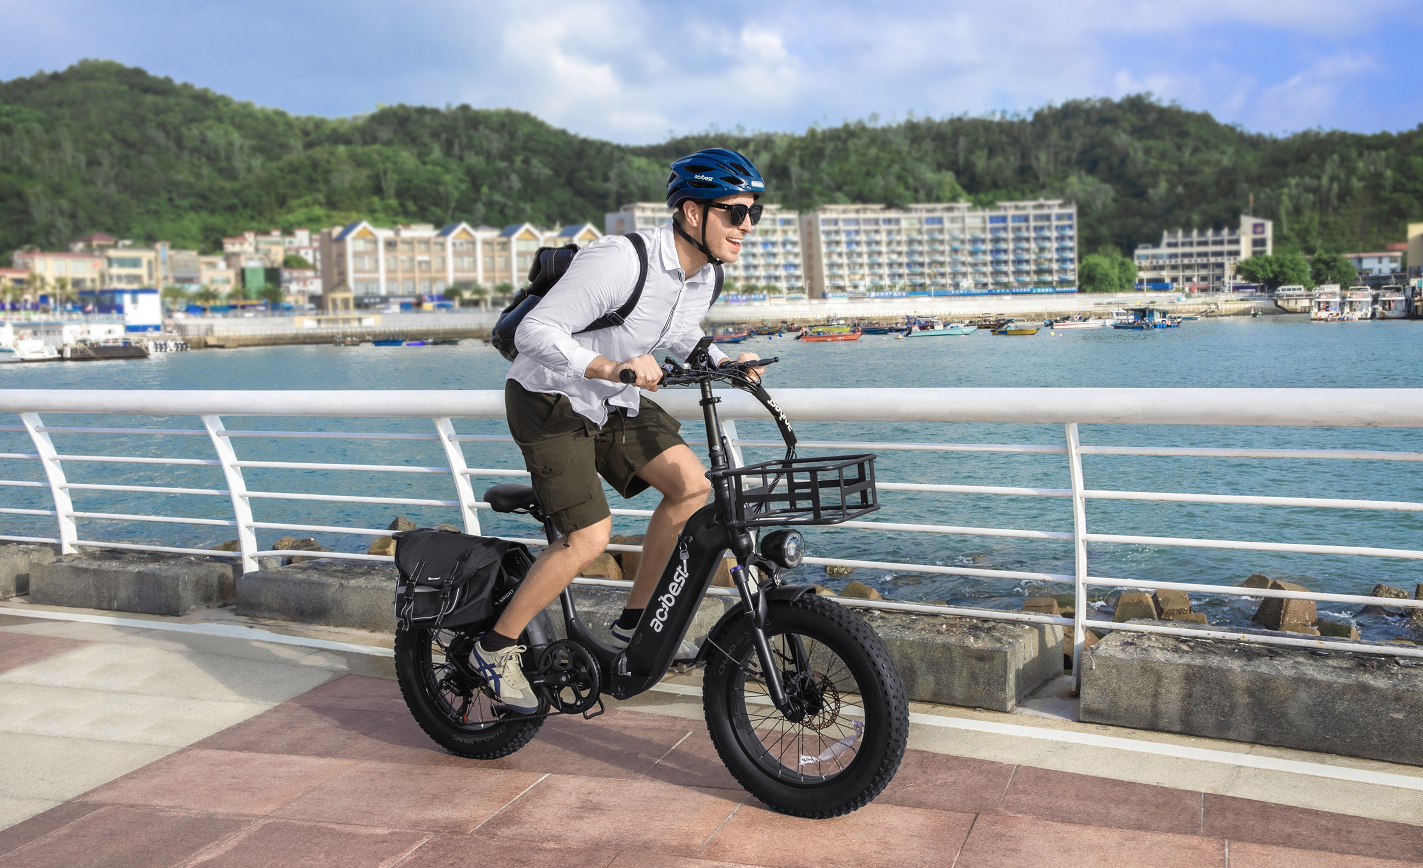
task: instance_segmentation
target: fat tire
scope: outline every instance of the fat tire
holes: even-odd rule
[[[451,719],[431,695],[430,662],[431,632],[429,628],[417,626],[407,629],[402,625],[396,631],[394,647],[395,668],[402,695],[415,720],[426,734],[452,754],[469,759],[493,759],[509,755],[527,744],[540,730],[544,719],[541,715],[497,723],[478,731],[472,731]]]
[[[844,772],[818,785],[795,784],[779,779],[754,761],[736,730],[737,716],[743,725],[749,725],[738,675],[744,665],[757,662],[748,618],[733,619],[713,640],[721,651],[713,649],[707,664],[703,686],[704,711],[711,739],[728,770],[746,789],[772,809],[789,815],[817,819],[839,816],[857,810],[872,801],[892,780],[906,749],[908,730],[907,700],[901,677],[886,646],[873,629],[848,608],[810,594],[794,600],[769,603],[765,630],[769,638],[791,632],[817,641],[837,654],[860,685],[866,732],[856,757]]]

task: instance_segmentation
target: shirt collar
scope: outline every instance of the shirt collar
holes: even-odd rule
[[[669,273],[677,273],[681,267],[676,248],[674,230],[669,224],[656,230],[659,234],[660,257],[662,268]],[[696,274],[687,279],[692,280],[701,279],[708,276],[711,272],[712,267],[709,262]]]

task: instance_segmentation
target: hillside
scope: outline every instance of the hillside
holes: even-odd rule
[[[659,199],[668,161],[698,147],[716,143],[746,151],[769,178],[770,200],[798,209],[830,202],[990,201],[1051,196],[1074,199],[1082,207],[1083,253],[1108,243],[1127,250],[1168,228],[1218,225],[1234,219],[1254,195],[1255,213],[1274,218],[1279,245],[1305,251],[1371,248],[1402,239],[1405,221],[1423,219],[1423,127],[1397,135],[1312,131],[1281,138],[1251,133],[1146,97],[1073,101],[1022,117],[914,119],[891,125],[855,123],[797,134],[704,134],[644,147],[629,147],[573,135],[520,111],[393,106],[349,120],[291,116],[108,61],[86,61],[63,71],[0,83],[0,252],[31,244],[54,247],[92,231],[216,250],[222,236],[246,229],[330,225],[362,216],[380,223],[466,220],[476,224],[595,222],[625,201]]]

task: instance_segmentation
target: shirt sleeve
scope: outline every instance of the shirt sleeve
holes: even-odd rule
[[[589,365],[599,357],[599,353],[581,346],[572,335],[626,301],[637,278],[638,266],[636,254],[631,243],[621,236],[606,236],[578,253],[563,276],[525,317],[516,332],[515,341],[521,356],[526,355],[550,370],[572,377],[583,378]]]

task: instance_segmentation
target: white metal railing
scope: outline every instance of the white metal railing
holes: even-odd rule
[[[0,479],[0,488],[48,488],[53,509],[0,506],[0,515],[53,517],[57,537],[0,535],[0,540],[58,543],[66,553],[88,546],[237,558],[246,572],[257,569],[258,557],[293,554],[258,548],[258,529],[375,537],[390,531],[349,525],[256,521],[252,504],[267,501],[402,505],[456,509],[466,532],[480,533],[479,511],[489,506],[477,500],[470,477],[527,477],[521,468],[468,466],[464,444],[509,443],[508,435],[457,433],[453,420],[504,419],[502,391],[383,391],[313,392],[0,390],[0,412],[19,414],[22,426],[0,426],[0,430],[28,434],[35,452],[0,453],[0,460],[39,461],[46,481]],[[1423,428],[1423,389],[786,389],[773,394],[793,421],[1050,423],[1063,425],[1064,443],[1050,445],[867,441],[802,441],[800,449],[1065,455],[1069,487],[1053,488],[880,480],[880,491],[1071,499],[1072,532],[873,520],[849,522],[841,526],[866,530],[1072,542],[1073,574],[812,556],[807,563],[1003,580],[1023,580],[1068,586],[1075,591],[1074,618],[988,609],[886,601],[843,601],[852,605],[913,612],[950,614],[1074,627],[1075,660],[1081,660],[1087,628],[1244,640],[1272,644],[1423,658],[1423,647],[1246,633],[1226,629],[1108,622],[1087,619],[1089,587],[1170,589],[1218,595],[1423,608],[1423,601],[1090,575],[1088,544],[1103,543],[1423,560],[1423,551],[1398,548],[1091,533],[1086,506],[1092,500],[1255,505],[1423,513],[1423,503],[1311,497],[1145,492],[1087,488],[1083,455],[1421,462],[1423,451],[1152,447],[1081,444],[1078,424]],[[439,443],[448,464],[440,466],[241,459],[234,441],[244,438]],[[256,468],[449,476],[451,497],[393,497],[249,489],[243,470]],[[155,544],[81,538],[79,520],[105,520],[234,528],[240,551],[230,553]],[[58,453],[53,434],[206,437],[214,459]],[[71,497],[76,490],[225,498],[227,519],[75,510]],[[227,488],[68,482],[64,466],[89,463],[220,468]],[[227,429],[222,417],[429,419],[431,433]],[[41,415],[54,413],[198,418],[202,428],[46,426]],[[727,393],[718,408],[737,464],[744,448],[780,446],[780,441],[738,437],[736,420],[765,420],[765,410],[743,393]],[[658,402],[679,419],[699,419],[696,394],[676,389],[659,393]],[[331,551],[321,557],[388,562],[387,556]],[[647,518],[650,510],[614,508],[614,516]],[[612,545],[612,551],[641,551],[639,546]],[[537,546],[543,540],[511,537]],[[592,584],[630,584],[581,579]]]

